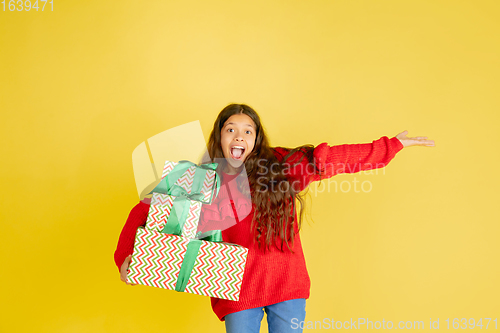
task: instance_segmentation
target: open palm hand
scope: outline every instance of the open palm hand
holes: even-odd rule
[[[407,137],[408,131],[404,131],[395,136],[400,140],[404,147],[415,146],[424,146],[433,147],[436,145],[435,144],[434,140],[428,140],[426,136],[412,137]]]

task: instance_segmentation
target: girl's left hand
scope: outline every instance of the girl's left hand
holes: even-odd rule
[[[404,131],[395,136],[400,140],[404,147],[415,146],[427,146],[431,147],[435,146],[435,144],[434,140],[428,140],[426,136],[414,137],[407,137],[408,131]]]

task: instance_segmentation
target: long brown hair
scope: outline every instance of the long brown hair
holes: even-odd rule
[[[299,204],[298,230],[300,230],[305,204],[304,198],[294,184],[290,184],[286,176],[286,168],[291,167],[289,164],[285,165],[288,158],[298,151],[302,151],[302,156],[299,162],[305,157],[312,162],[313,145],[306,145],[291,149],[285,157],[280,161],[275,157],[259,117],[255,110],[244,104],[230,104],[221,111],[216,120],[208,142],[208,152],[211,159],[224,159],[221,143],[221,131],[228,118],[236,114],[244,114],[250,117],[256,125],[256,137],[253,151],[249,154],[244,163],[250,187],[252,202],[255,207],[252,223],[252,229],[255,234],[255,238],[260,247],[270,248],[273,243],[277,248],[277,242],[282,245],[278,248],[283,252],[283,243],[293,252],[295,233],[294,225],[295,221],[296,198]],[[242,193],[247,189],[241,188]]]

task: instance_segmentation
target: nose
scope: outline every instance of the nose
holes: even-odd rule
[[[241,133],[237,132],[239,133],[235,134],[234,139],[236,141],[243,141],[243,137]]]

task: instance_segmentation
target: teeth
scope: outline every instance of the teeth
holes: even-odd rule
[[[244,149],[244,147],[238,146],[233,146],[232,148]]]

